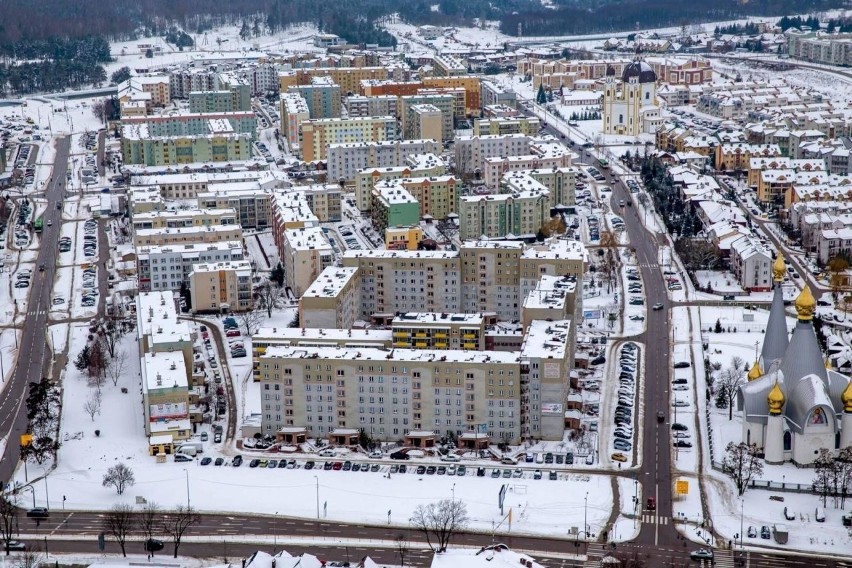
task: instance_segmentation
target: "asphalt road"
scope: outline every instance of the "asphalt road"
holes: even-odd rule
[[[6,482],[10,480],[18,463],[20,435],[27,431],[26,408],[24,402],[27,395],[29,382],[38,382],[48,368],[51,356],[46,335],[53,282],[56,270],[57,246],[60,234],[61,212],[54,205],[63,199],[70,144],[70,137],[64,137],[57,140],[55,161],[52,175],[43,193],[48,203],[43,215],[44,228],[40,238],[39,252],[33,271],[25,323],[19,343],[15,370],[3,392],[3,400],[0,404],[0,438],[7,438],[7,444],[0,463],[0,480]],[[46,269],[42,272],[38,269],[42,264]]]

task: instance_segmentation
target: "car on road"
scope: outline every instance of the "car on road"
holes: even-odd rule
[[[163,550],[164,546],[163,541],[156,539],[151,538],[146,540],[144,544],[144,549],[149,552],[154,552],[158,551]]]
[[[756,538],[757,536],[757,531],[755,527],[753,526],[749,526],[747,530],[747,534],[748,538]]]
[[[662,310],[664,306],[662,303],[658,302],[659,303],[655,303],[652,307],[652,309],[656,311],[661,310]]]
[[[29,518],[35,518],[40,519],[45,518],[49,518],[50,514],[48,509],[44,507],[36,507],[27,511],[26,516]]]
[[[712,550],[702,548],[691,552],[690,555],[690,560],[700,561],[707,560],[714,564],[714,556]]]
[[[5,544],[5,548],[11,551],[22,551],[26,550],[26,544],[20,541],[15,540],[11,540]]]
[[[673,366],[674,369],[689,368],[690,366],[690,362],[686,361],[678,361],[680,362],[676,362]]]

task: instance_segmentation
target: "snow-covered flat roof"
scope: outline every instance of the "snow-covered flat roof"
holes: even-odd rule
[[[530,324],[525,335],[520,354],[522,358],[546,358],[563,359],[567,354],[569,347],[570,333],[572,322],[568,320],[547,321],[543,320],[533,320]]]
[[[336,297],[348,284],[355,276],[358,270],[358,267],[338,267],[330,266],[325,268],[303,294],[301,298],[310,298],[314,297],[331,298]]]
[[[141,370],[143,377],[143,386],[148,392],[160,389],[183,388],[188,388],[188,382],[183,351],[174,351],[172,352],[154,352],[144,354]]]
[[[412,362],[431,363],[435,362],[456,363],[480,363],[513,364],[519,361],[517,352],[507,352],[493,351],[485,352],[458,350],[396,349],[389,350],[368,347],[364,348],[330,347],[311,347],[299,346],[295,347],[271,346],[266,350],[265,357],[292,359],[306,359],[317,358],[347,360]]]
[[[304,227],[302,228],[285,230],[284,234],[285,240],[288,243],[291,250],[316,250],[320,252],[326,252],[330,255],[333,250],[321,227]]]
[[[481,325],[484,319],[482,315],[477,313],[468,313],[446,314],[432,313],[409,312],[396,316],[392,321],[392,325],[424,324],[431,325]]]

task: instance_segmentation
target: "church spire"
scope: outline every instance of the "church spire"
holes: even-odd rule
[[[795,301],[798,320],[791,340],[784,354],[781,369],[783,373],[785,384],[789,384],[811,374],[818,376],[823,382],[827,384],[828,373],[825,366],[824,357],[820,349],[812,323],[816,307],[816,301],[808,285],[806,285]]]
[[[783,292],[781,285],[786,271],[783,255],[779,251],[773,267],[774,292],[760,358],[761,368],[768,373],[772,364],[781,359],[789,343],[784,305]]]

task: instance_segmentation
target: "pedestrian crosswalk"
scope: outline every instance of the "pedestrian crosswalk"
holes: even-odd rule
[[[587,545],[587,558],[583,565],[583,568],[599,568],[601,565],[601,559],[607,554],[606,545],[599,543],[592,542]]]
[[[641,522],[645,524],[653,524],[657,523],[661,525],[667,525],[669,522],[669,517],[661,516],[657,517],[657,516],[651,513],[652,514],[642,514],[641,518]]]
[[[733,568],[736,566],[736,562],[731,551],[729,550],[724,550],[716,549],[714,554],[715,566],[723,568]],[[708,567],[711,563],[707,563]]]
[[[47,310],[32,310],[34,311],[29,311],[27,312],[27,316],[31,317],[42,316],[47,314]]]
[[[659,269],[659,264],[657,263],[641,263],[638,265],[642,268],[655,269]]]

